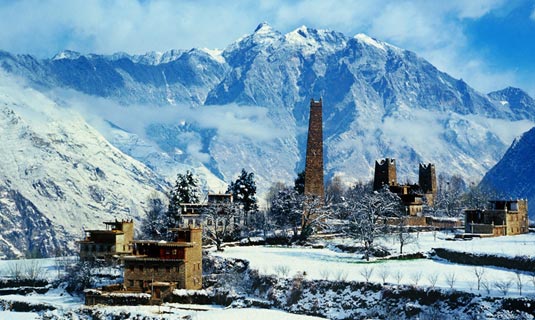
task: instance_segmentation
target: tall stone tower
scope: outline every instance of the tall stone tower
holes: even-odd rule
[[[375,161],[375,169],[373,189],[374,191],[381,190],[384,185],[394,186],[397,185],[396,163],[394,159],[387,158],[380,161]]]
[[[323,144],[322,121],[322,98],[318,102],[311,98],[310,105],[310,113],[308,135],[306,154],[305,181],[305,195],[310,195],[319,196],[323,202],[324,196],[324,183],[323,160]]]

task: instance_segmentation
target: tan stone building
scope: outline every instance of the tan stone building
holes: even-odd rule
[[[419,164],[419,175],[418,184],[407,184],[401,185],[397,183],[396,159],[387,158],[375,162],[375,170],[373,187],[375,192],[387,186],[391,192],[395,193],[400,197],[402,202],[406,209],[407,214],[412,217],[422,217],[423,212],[424,198],[429,206],[433,206],[437,191],[437,184],[434,164]]]
[[[84,261],[101,259],[110,260],[114,258],[118,258],[123,255],[131,254],[131,248],[129,245],[134,237],[134,225],[132,220],[126,221],[117,221],[104,222],[106,228],[102,230],[85,230],[85,238],[78,242],[80,245],[80,260]]]
[[[126,291],[151,293],[153,299],[157,300],[176,289],[202,289],[202,228],[188,228],[186,229],[174,229],[177,233],[176,241],[171,242],[157,241],[133,241],[131,245],[132,249],[132,255],[123,257],[124,265],[124,286]]]
[[[465,233],[493,236],[499,236],[523,234],[528,232],[529,219],[528,218],[528,205],[527,200],[498,200],[494,201],[490,201],[491,205],[491,209],[487,210],[481,210],[477,209],[465,210]]]

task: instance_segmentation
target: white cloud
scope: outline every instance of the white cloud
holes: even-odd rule
[[[534,20],[535,20],[535,8],[534,8],[530,16],[531,19]]]
[[[70,49],[84,52],[112,53],[119,51],[134,53],[141,53],[152,50],[163,51],[175,48],[208,47],[223,47],[243,34],[244,30],[251,31],[258,22],[258,18],[244,14],[245,2],[227,2],[205,1],[206,6],[193,1],[178,1],[165,0],[140,2],[136,1],[115,1],[97,0],[93,1],[73,0],[69,1],[53,0],[50,1],[21,1],[0,5],[0,28],[8,31],[0,39],[0,47],[6,50],[49,56],[63,49]]]
[[[52,100],[58,101],[59,105],[76,111],[89,123],[105,136],[108,140],[113,141],[116,134],[110,123],[127,132],[134,134],[153,147],[161,149],[154,137],[147,135],[147,128],[151,125],[164,125],[173,127],[192,126],[205,130],[214,130],[217,135],[237,141],[258,141],[266,143],[270,143],[279,138],[285,138],[289,133],[281,130],[268,117],[268,109],[256,106],[240,106],[233,104],[218,106],[207,106],[193,107],[185,105],[171,106],[135,105],[123,106],[110,99],[88,95],[69,89],[56,89],[48,93]],[[168,132],[175,132],[177,145],[182,145],[182,152],[186,152],[191,158],[206,163],[210,161],[211,157],[206,151],[206,141],[199,132],[185,128],[186,130],[172,130]],[[170,153],[175,152],[166,146],[164,151]]]
[[[284,137],[286,133],[279,129],[268,117],[268,109],[256,106],[240,106],[235,104],[192,107],[184,105],[180,106],[131,105],[126,107],[109,99],[86,95],[72,90],[57,89],[50,94],[64,101],[63,105],[77,109],[84,115],[89,122],[98,126],[101,130],[108,126],[104,121],[108,121],[125,130],[136,134],[141,137],[145,137],[145,130],[148,125],[156,123],[172,125],[193,124],[203,129],[209,129],[216,130],[218,134],[226,136],[237,136],[249,138],[258,141],[268,141],[279,138]]]

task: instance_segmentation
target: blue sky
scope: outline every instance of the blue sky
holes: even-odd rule
[[[413,51],[456,78],[461,78],[480,91],[487,92],[509,86],[521,87],[535,97],[535,1],[531,0],[354,0],[323,0],[293,1],[271,0],[246,1],[186,0],[123,1],[101,0],[32,0],[12,1],[0,0],[0,49],[16,53],[28,53],[42,58],[49,57],[62,50],[67,49],[88,53],[110,53],[121,51],[132,53],[201,47],[222,49],[243,35],[251,33],[260,22],[268,22],[276,29],[284,33],[305,25],[309,27],[339,31],[349,36],[362,33]]]

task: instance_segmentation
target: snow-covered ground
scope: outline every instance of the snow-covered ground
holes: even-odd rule
[[[477,279],[474,266],[456,264],[441,260],[422,259],[406,260],[385,260],[373,259],[368,262],[362,259],[362,255],[337,251],[334,244],[356,245],[354,241],[349,239],[324,240],[327,247],[322,249],[266,246],[226,247],[224,252],[210,252],[221,257],[247,259],[251,267],[263,274],[276,274],[283,277],[292,277],[299,272],[306,272],[306,279],[352,280],[382,283],[401,284],[449,289],[451,288],[483,295],[502,296],[503,292],[497,288],[499,284],[509,284],[507,296],[519,296],[518,277],[522,280],[522,296],[535,296],[535,276],[528,273],[517,273],[512,270],[493,267],[478,267],[483,273],[480,290],[477,290]],[[192,319],[206,320],[213,319],[287,319],[306,320],[319,318],[291,314],[283,311],[248,308],[240,309],[228,309],[218,306],[167,304],[160,307],[151,306],[121,307],[105,307],[99,306],[97,310],[103,314],[128,314],[167,319],[188,317]],[[469,241],[448,241],[452,234],[425,232],[418,235],[418,240],[406,246],[403,252],[427,252],[433,248],[446,248],[466,252],[495,254],[513,256],[535,256],[535,234],[507,237],[476,239]],[[25,302],[31,304],[45,304],[58,309],[45,312],[54,319],[60,319],[70,311],[76,312],[82,308],[93,308],[83,306],[83,299],[71,296],[61,289],[54,289],[44,294],[19,295],[15,294],[0,296],[0,300]],[[60,273],[57,268],[62,264],[55,259],[0,261],[0,277],[7,277],[16,266],[38,264],[42,271],[41,276],[54,281]],[[39,319],[43,313],[0,311],[0,319]],[[395,253],[399,245],[390,239],[379,239],[379,243]]]
[[[535,256],[535,233],[530,233],[521,235],[500,237],[480,238],[475,238],[471,240],[460,240],[452,241],[446,240],[454,237],[453,233],[439,232],[421,232],[414,235],[415,241],[406,245],[403,249],[404,253],[423,252],[427,252],[433,248],[445,248],[453,250],[471,253],[483,253],[508,256]],[[391,252],[399,252],[399,243],[391,238],[383,238],[378,240],[378,244],[388,247]],[[337,243],[345,243],[347,244],[354,243],[355,240],[345,239],[343,240],[336,240]]]
[[[306,272],[307,279],[342,279],[360,281],[365,281],[365,273],[371,273],[368,281],[382,283],[384,277],[387,283],[426,286],[434,286],[447,289],[452,288],[474,293],[489,294],[485,288],[477,289],[477,279],[474,266],[456,264],[441,260],[422,259],[406,260],[372,260],[368,263],[358,254],[339,252],[329,249],[318,249],[294,247],[251,246],[253,247],[227,247],[224,252],[212,252],[216,255],[229,258],[238,258],[250,261],[250,267],[264,274],[274,274],[291,277],[298,272]],[[451,234],[427,232],[418,234],[418,241],[412,243],[404,248],[404,253],[413,252],[427,252],[433,248],[448,248],[464,252],[497,254],[511,256],[522,255],[535,256],[535,234],[506,237],[479,239],[468,241],[449,241],[444,239],[451,238]],[[495,285],[509,282],[508,295],[519,295],[517,285],[519,276],[522,284],[522,294],[535,294],[535,276],[525,272],[517,273],[512,270],[494,267],[477,267],[484,272],[481,283],[489,287],[490,295],[504,295]],[[380,243],[394,251],[398,249],[398,244],[389,239],[381,239]],[[352,239],[336,240],[336,243],[355,244]]]
[[[44,313],[52,319],[62,319],[68,315],[70,310],[74,313],[81,308],[96,308],[104,314],[130,314],[134,316],[147,317],[163,319],[178,319],[214,320],[212,319],[223,320],[229,319],[236,320],[242,319],[268,320],[313,320],[322,318],[293,314],[278,310],[272,310],[251,308],[235,309],[226,309],[220,306],[166,304],[160,307],[155,306],[117,307],[106,306],[90,307],[84,307],[83,298],[69,295],[63,288],[52,289],[44,294],[31,293],[26,295],[12,294],[0,296],[0,301],[22,302],[34,305],[43,304],[57,309]],[[14,270],[24,270],[37,266],[40,270],[39,277],[54,281],[62,271],[58,271],[58,266],[61,270],[62,262],[50,257],[49,259],[4,260],[0,260],[0,278],[9,278]],[[25,320],[42,319],[42,313],[32,312],[16,312],[0,310],[0,320],[6,319],[13,320],[23,319]],[[109,270],[99,269],[100,272],[116,273],[116,269],[109,268]]]
[[[251,319],[260,320],[319,320],[324,318],[293,314],[278,310],[249,308],[237,309],[230,309],[212,308],[205,311],[198,311],[205,308],[205,306],[198,306],[198,310],[189,310],[179,309],[179,305],[169,304],[161,307],[147,306],[136,306],[134,311],[132,307],[113,307],[99,306],[100,311],[110,314],[115,314],[128,313],[142,317],[152,317],[162,319],[180,319],[203,320],[247,320]],[[43,319],[40,314],[33,312],[20,312],[0,311],[0,319],[19,320],[24,320]],[[61,319],[64,310],[58,311],[56,310],[45,313],[49,316],[55,316]]]
[[[38,313],[30,312],[16,312],[4,311],[0,311],[0,319],[21,320],[36,320],[41,318]]]
[[[212,307],[204,305],[190,305],[166,304],[160,307],[156,306],[136,306],[134,312],[131,307],[112,307],[98,306],[103,311],[118,314],[122,312],[156,317],[159,315],[164,319],[180,319],[203,320],[248,320],[252,319],[257,320],[317,320],[325,318],[293,314],[278,310],[250,308],[234,309],[229,309],[217,307]]]

